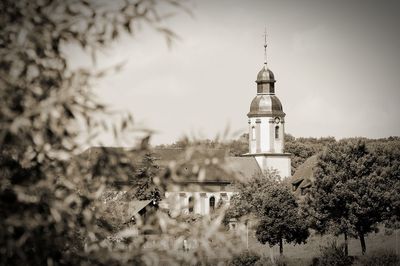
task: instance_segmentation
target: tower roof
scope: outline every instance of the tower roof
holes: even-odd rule
[[[273,73],[267,66],[267,61],[266,50],[267,46],[266,39],[266,34],[265,32],[264,55],[264,65],[257,75],[257,81],[256,79],[257,87],[257,95],[252,101],[250,108],[250,112],[248,113],[248,117],[267,116],[279,116],[283,117],[286,115],[283,111],[282,105],[280,101],[276,95],[275,97],[275,83],[276,81]]]
[[[264,65],[264,66],[258,73],[256,82],[257,84],[257,94],[275,94],[275,84],[276,80],[275,80],[273,72]]]
[[[270,82],[275,82],[274,76],[273,72],[269,69],[268,69],[266,65],[258,72],[257,79],[257,81],[255,82],[259,83],[263,82],[267,82],[272,83]]]
[[[260,94],[275,94],[274,87],[275,80],[273,72],[267,67],[267,33],[265,29],[264,38],[264,65],[262,69],[258,72],[256,83],[257,83],[257,93]]]
[[[282,105],[280,101],[277,96],[273,95],[258,95],[251,101],[250,112],[248,113],[248,117],[267,116],[280,116],[282,117],[286,115],[283,111]]]

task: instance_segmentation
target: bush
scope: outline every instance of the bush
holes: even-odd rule
[[[370,266],[389,266],[400,265],[400,257],[393,251],[379,251],[367,256],[362,257],[358,260],[359,264],[359,265]]]
[[[255,264],[258,260],[259,262],[260,256],[254,253],[249,252],[245,252],[234,256],[230,262],[229,265],[232,266],[251,266],[255,265]]]
[[[353,260],[352,258],[345,255],[345,250],[344,245],[337,246],[336,242],[334,240],[330,245],[321,249],[321,256],[312,260],[311,266],[347,266],[352,265]]]
[[[287,266],[286,259],[283,257],[281,257],[275,258],[275,262],[274,264],[272,263],[270,258],[268,257],[263,257],[258,261],[256,262],[255,266]]]

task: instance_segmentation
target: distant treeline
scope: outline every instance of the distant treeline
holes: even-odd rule
[[[285,134],[285,152],[291,153],[292,174],[294,174],[298,167],[306,161],[306,159],[322,151],[329,144],[331,144],[337,141],[335,138],[330,136],[317,138],[313,137],[295,137],[290,134]],[[211,149],[223,149],[227,150],[230,156],[239,156],[248,152],[249,150],[248,137],[248,133],[246,133],[241,135],[238,139],[222,142],[217,140],[203,139],[205,140],[196,140],[194,144],[202,145]],[[372,139],[366,138],[357,138],[364,140],[368,147],[373,150],[376,150],[378,146],[385,146],[389,149],[399,145],[392,145],[400,143],[400,137],[396,136],[391,136],[387,138]],[[164,144],[156,146],[156,148],[183,148],[187,146],[189,142],[187,139],[181,139],[171,144]]]

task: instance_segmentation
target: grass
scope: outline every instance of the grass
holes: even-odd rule
[[[309,265],[313,257],[318,257],[320,254],[321,247],[326,246],[333,240],[336,240],[339,245],[344,242],[343,236],[336,237],[332,235],[321,236],[313,234],[308,240],[306,244],[298,245],[284,244],[284,255],[286,258],[289,266],[294,265]],[[400,255],[400,230],[398,230],[389,235],[385,234],[383,226],[378,233],[371,233],[366,238],[367,251],[366,255],[376,252],[387,250],[396,252]],[[270,248],[266,245],[260,244],[255,237],[255,233],[254,230],[249,230],[249,250],[257,253],[261,256],[268,257],[270,256]],[[349,241],[349,255],[357,257],[362,256],[360,243],[358,239],[351,238]],[[279,250],[276,245],[273,249],[274,256],[279,256]],[[242,242],[241,247],[244,251],[246,248],[246,242]]]

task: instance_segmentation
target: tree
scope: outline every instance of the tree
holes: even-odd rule
[[[285,152],[287,152],[291,153],[291,173],[294,174],[299,166],[303,164],[307,159],[318,152],[314,147],[310,146],[312,145],[302,143],[297,141],[293,141],[285,143]]]
[[[364,140],[357,139],[344,140],[328,145],[328,148],[320,155],[315,171],[315,182],[308,196],[305,208],[312,220],[313,227],[321,233],[330,232],[337,234],[344,234],[346,246],[348,236],[354,236],[360,239],[362,254],[366,252],[365,235],[373,231],[377,230],[377,224],[382,221],[387,208],[386,202],[382,199],[388,189],[387,184],[384,179],[375,171],[379,168],[376,158],[367,147]]]
[[[122,263],[118,256],[111,256],[102,242],[107,236],[106,232],[97,225],[99,196],[106,185],[121,180],[126,181],[128,177],[118,154],[108,154],[105,167],[97,167],[95,171],[82,173],[86,166],[86,161],[74,159],[82,143],[78,137],[81,132],[87,132],[89,136],[83,143],[89,145],[92,137],[98,132],[106,128],[98,118],[101,113],[112,120],[105,106],[95,98],[92,87],[93,81],[105,74],[103,70],[78,69],[74,70],[69,67],[68,56],[63,49],[64,45],[75,44],[91,54],[95,61],[97,51],[108,46],[124,33],[134,33],[140,23],[149,25],[166,36],[169,41],[175,34],[162,25],[164,13],[159,11],[160,5],[155,1],[114,1],[101,4],[96,1],[79,0],[73,1],[49,0],[32,1],[24,0],[13,1],[6,0],[0,2],[0,82],[0,148],[1,154],[0,207],[0,265],[9,265],[98,264],[109,264]],[[116,137],[133,128],[131,115],[122,116],[122,124],[116,123],[112,127]],[[180,2],[171,0],[164,3],[180,10]],[[107,179],[102,171],[112,168],[115,174]],[[130,256],[124,262],[137,259]],[[86,250],[82,247],[85,241]]]
[[[262,244],[268,243],[270,246],[279,245],[280,254],[283,254],[283,239],[287,243],[291,243],[300,244],[305,242],[309,235],[308,227],[299,213],[299,209],[293,194],[288,186],[276,181],[272,181],[265,192],[260,222],[256,230],[256,236],[259,242],[264,243]]]
[[[106,220],[102,220],[103,192],[108,186],[115,186],[124,191],[128,190],[127,182],[136,170],[126,152],[119,149],[98,148],[101,152],[95,156],[87,152],[82,152],[82,147],[93,144],[92,139],[100,132],[110,129],[118,142],[126,134],[139,131],[134,127],[131,115],[118,113],[116,117],[97,99],[93,89],[94,81],[119,68],[95,70],[91,68],[71,69],[64,45],[76,45],[91,55],[95,64],[98,51],[108,47],[123,34],[135,34],[143,26],[147,26],[165,36],[168,43],[175,38],[175,33],[165,26],[164,21],[176,13],[188,9],[178,0],[127,0],[105,1],[80,0],[68,1],[59,0],[19,1],[6,0],[0,2],[0,98],[0,247],[0,265],[132,265],[155,264],[161,260],[166,264],[196,264],[208,257],[211,249],[206,245],[202,245],[188,256],[182,256],[176,248],[188,229],[188,225],[177,222],[162,212],[158,213],[145,225],[128,227],[126,221],[122,230],[114,235],[112,226]],[[217,244],[229,254],[234,250],[233,245],[222,245],[223,237],[219,230],[220,218],[210,222],[206,221],[189,227],[190,237],[206,244],[210,242],[211,236],[215,237],[213,244]],[[192,153],[198,147],[191,147],[190,153],[185,147],[185,158],[179,158],[165,168],[158,176],[158,184],[164,188],[169,180],[177,178],[183,166],[193,160]],[[150,249],[142,248],[146,243],[146,236],[136,234],[141,229],[155,228],[153,221],[158,221],[164,233],[160,235],[160,242],[165,242],[167,247],[160,245]],[[148,141],[152,131],[147,129],[138,132],[145,136],[136,151],[148,151]],[[172,236],[179,237],[172,245],[168,240]],[[88,137],[83,140],[81,132],[87,133]],[[130,134],[124,139],[137,139]],[[207,229],[209,235],[202,233]],[[105,120],[112,121],[111,126]]]
[[[229,151],[229,154],[232,156],[239,156],[241,155],[249,152],[249,145],[248,141],[249,135],[248,133],[243,133],[237,140],[233,140],[227,143],[226,145]]]
[[[294,196],[287,185],[279,180],[279,176],[274,172],[267,172],[265,176],[256,176],[247,182],[238,184],[238,196],[234,200],[228,214],[232,217],[238,218],[249,213],[253,213],[260,220],[256,230],[256,234],[257,240],[263,244],[268,243],[271,247],[275,245],[279,245],[280,253],[283,254],[283,242],[299,244],[305,242],[309,235],[308,228],[303,218],[299,212],[299,209]]]
[[[161,199],[161,194],[159,188],[154,184],[153,179],[157,176],[159,171],[159,167],[156,163],[154,158],[151,153],[146,153],[143,158],[141,164],[134,175],[134,177],[130,179],[130,184],[134,191],[134,198],[141,200],[152,200],[157,204]]]
[[[381,177],[387,188],[386,192],[382,196],[381,200],[385,202],[387,212],[384,214],[385,226],[388,228],[400,228],[400,139],[397,137],[389,137],[388,139],[384,139],[373,141],[369,141],[368,146],[376,157],[376,164],[375,171],[377,176]]]
[[[244,133],[237,139],[225,141],[218,136],[214,139],[210,140],[211,139],[196,139],[192,140],[192,143],[196,143],[197,145],[201,145],[203,148],[224,150],[228,152],[230,156],[239,156],[248,152],[248,146],[249,148],[248,139],[248,133]],[[162,144],[155,147],[158,148],[179,148],[181,149],[188,145],[189,139],[185,138],[181,138],[172,144]],[[227,132],[224,133],[227,134]]]
[[[296,138],[289,134],[285,134],[285,152],[291,153],[291,158],[292,174],[294,174],[299,166],[305,162],[308,158],[322,151],[329,143],[333,143],[336,141],[333,137],[319,138],[311,138],[313,137],[305,138]]]

